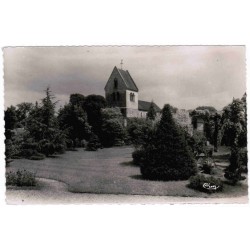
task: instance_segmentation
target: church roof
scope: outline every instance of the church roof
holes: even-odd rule
[[[128,90],[130,90],[138,92],[138,89],[128,70],[124,71],[126,70],[118,69],[117,67],[117,69],[121,76]]]
[[[138,109],[142,111],[148,111],[150,107],[151,103],[152,102],[143,101],[139,100],[138,103]],[[153,105],[154,107],[156,112],[160,112],[161,110],[153,101]]]

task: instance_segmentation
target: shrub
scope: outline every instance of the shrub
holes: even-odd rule
[[[6,173],[6,185],[9,186],[9,185],[16,186],[35,186],[36,184],[35,173],[25,170],[17,170],[17,172],[13,172],[11,171]]]
[[[137,150],[132,153],[133,161],[134,164],[139,166],[142,161],[143,161],[144,154],[144,150],[141,150],[139,149]]]
[[[240,151],[238,147],[232,147],[231,149],[230,164],[225,170],[225,172],[224,177],[230,181],[232,185],[234,185],[239,181],[244,179],[245,178],[241,176],[242,172],[242,170],[240,158]]]
[[[89,151],[94,151],[98,150],[98,147],[99,149],[101,145],[100,144],[98,137],[94,134],[92,134],[88,143],[87,142],[86,150]]]
[[[153,129],[153,123],[149,119],[133,118],[129,118],[128,120],[127,131],[129,139],[136,147],[139,146],[146,144],[148,144],[149,140],[150,140]]]
[[[243,148],[240,152],[240,159],[242,166],[243,164],[242,168],[242,172],[244,173],[247,173],[248,171],[247,162],[248,164],[248,155],[247,148]]]
[[[206,157],[204,158],[200,158],[197,163],[198,163],[198,168],[199,166],[200,171],[206,174],[212,174],[212,172],[215,166],[215,164],[212,158]]]
[[[40,144],[41,152],[41,153],[45,154],[47,156],[51,155],[55,153],[55,145],[53,143],[49,142],[43,142]]]
[[[33,155],[28,159],[32,160],[41,160],[45,159],[45,155],[40,153],[36,153],[38,154]]]
[[[218,192],[223,190],[223,183],[220,178],[215,178],[211,176],[206,176],[202,174],[197,174],[199,175],[193,176],[189,179],[189,183],[188,187],[200,191],[210,193]]]
[[[59,154],[61,154],[65,153],[65,145],[63,144],[55,144],[55,152]]]
[[[165,106],[162,112],[162,117],[160,122],[156,130],[153,134],[148,144],[143,147],[144,153],[143,151],[144,156],[141,163],[140,161],[141,172],[144,178],[148,179],[157,180],[184,180],[197,173],[197,168],[193,157],[190,151],[189,151],[187,143],[184,136],[181,132],[178,127],[175,123],[169,105],[165,105]]]
[[[107,147],[124,145],[125,135],[125,130],[123,125],[124,121],[124,119],[119,108],[107,108],[101,110],[102,123],[100,137],[101,142],[103,146]]]
[[[24,158],[28,158],[37,153],[37,151],[32,149],[25,149],[21,150],[21,154],[20,152],[21,156],[23,156]]]

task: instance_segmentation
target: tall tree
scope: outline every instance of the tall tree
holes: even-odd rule
[[[125,129],[123,125],[123,117],[119,108],[107,108],[101,110],[102,122],[101,132],[100,137],[103,146],[108,147],[122,145],[124,144],[125,134]]]
[[[240,141],[240,137],[246,137],[246,131],[245,133],[246,123],[246,119],[244,105],[243,101],[235,98],[232,103],[226,108],[224,109],[223,120],[223,130],[229,130],[231,139],[230,142],[231,151],[230,164],[226,169],[225,172],[225,178],[231,180],[233,184],[242,179],[241,174],[242,172],[240,160],[240,148],[246,145],[241,145]]]
[[[74,142],[83,140],[84,139],[88,140],[90,136],[91,132],[91,128],[87,121],[87,115],[81,107],[76,105],[71,105],[73,104],[69,103],[59,110],[58,117],[59,125],[60,129],[66,132],[68,138]]]
[[[11,106],[7,108],[4,113],[5,125],[5,130],[11,130],[15,128],[18,121],[17,112],[15,107],[13,106]]]
[[[154,120],[156,116],[156,111],[154,105],[154,104],[155,103],[151,102],[147,115],[147,119]]]
[[[86,97],[84,103],[84,109],[86,112],[87,113],[88,121],[93,130],[94,133],[100,137],[102,123],[101,114],[101,109],[106,107],[107,105],[106,101],[104,97],[99,95],[90,95]]]
[[[56,101],[53,101],[55,97],[52,94],[48,87],[45,91],[45,96],[42,100],[40,105],[37,103],[30,113],[27,122],[27,129],[31,136],[34,142],[38,142],[41,147],[42,152],[46,154],[51,154],[54,150],[51,149],[57,150],[57,148],[60,148],[60,152],[63,147],[64,147],[65,143],[65,136],[63,132],[59,128],[58,122],[55,113]]]
[[[77,93],[73,94],[71,94],[70,97],[70,101],[69,101],[73,106],[77,106],[83,108],[84,106],[85,97],[81,94]]]
[[[188,179],[192,175],[196,174],[196,165],[193,156],[189,150],[187,143],[184,136],[179,129],[179,128],[175,123],[171,112],[170,105],[165,105],[162,111],[162,117],[153,137],[152,138],[150,143],[143,147],[143,151],[144,151],[141,164],[141,172],[144,177],[148,179],[161,180],[173,180]]]

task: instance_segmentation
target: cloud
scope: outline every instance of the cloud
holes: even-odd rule
[[[246,90],[245,46],[102,46],[97,47],[85,46],[83,47],[12,47],[4,49],[5,106],[15,105],[24,101],[34,102],[44,95],[43,91],[48,85],[60,101],[60,106],[68,101],[70,93],[80,93],[84,95],[95,94],[104,95],[104,87],[114,66],[119,66],[120,60],[123,59],[125,69],[129,70],[139,89],[139,98],[143,100],[154,101],[161,107],[167,102],[177,107],[189,109],[202,105],[210,105],[220,109],[229,103],[233,97],[240,98]]]

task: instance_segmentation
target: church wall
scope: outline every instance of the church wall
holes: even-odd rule
[[[126,109],[126,117],[130,118],[134,117],[139,118],[146,118],[147,114],[147,113],[146,111],[142,111],[135,109],[128,109],[130,108]]]
[[[105,95],[108,105],[108,106],[113,107],[126,107],[126,85],[125,87],[122,79],[118,71],[114,69],[106,85],[105,90]],[[119,93],[119,100],[113,100],[113,96],[111,95],[114,93]],[[117,87],[115,88],[114,84],[114,80],[117,79]]]
[[[134,109],[138,110],[138,92],[130,91],[131,90],[126,90],[126,107],[130,109]],[[134,101],[130,101],[130,95],[131,93],[134,94]]]

